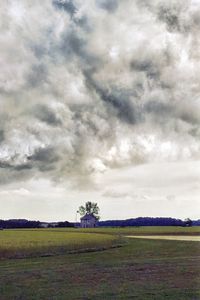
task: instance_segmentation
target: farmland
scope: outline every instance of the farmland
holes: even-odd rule
[[[157,228],[113,228],[81,229],[54,229],[32,230],[4,230],[0,232],[0,290],[1,300],[14,299],[53,299],[57,300],[68,299],[148,299],[161,299],[180,300],[200,299],[200,242],[134,239],[125,238],[124,235],[174,234],[187,236],[200,234],[200,228],[196,227],[188,228]]]
[[[91,234],[90,233],[70,232],[55,230],[5,230],[0,232],[0,259],[9,258],[17,258],[41,256],[49,256],[59,254],[70,253],[79,251],[83,252],[88,251],[105,249],[114,246],[118,240],[117,236],[106,234],[99,234],[95,233]]]
[[[67,231],[83,232],[98,233],[110,234],[119,235],[200,235],[200,226],[189,227],[163,226],[144,226],[146,227],[140,226],[142,227],[102,227],[94,228],[74,229],[67,229]],[[58,229],[61,230],[65,230],[66,232],[66,229]]]

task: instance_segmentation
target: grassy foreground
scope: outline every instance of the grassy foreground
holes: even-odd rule
[[[123,246],[119,248],[111,248],[105,251],[68,254],[56,255],[48,257],[32,257],[24,259],[4,259],[0,261],[0,300],[7,300],[14,299],[31,300],[39,299],[42,300],[50,299],[54,300],[103,299],[120,299],[159,300],[165,299],[172,300],[200,300],[200,242],[171,241],[130,239],[125,239]],[[41,234],[47,235],[51,242],[64,239],[60,234],[67,236],[78,234],[77,237],[81,239],[86,235],[88,240],[93,237],[104,243],[104,234],[88,233],[74,232],[61,231],[44,230],[44,231],[36,231],[37,238],[42,242]],[[21,241],[26,241],[28,237],[33,236],[35,232],[25,231],[21,237]],[[15,234],[15,242],[20,235],[21,231],[4,231],[4,233]],[[117,230],[115,234],[110,236],[116,239]]]

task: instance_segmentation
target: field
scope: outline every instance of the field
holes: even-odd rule
[[[39,299],[43,300],[48,299],[62,300],[89,299],[129,299],[154,300],[158,299],[181,300],[200,300],[200,242],[134,239],[123,237],[127,235],[147,235],[151,234],[158,235],[165,234],[190,236],[200,234],[200,228],[196,227],[189,228],[159,227],[122,228],[72,229],[17,230],[4,230],[0,232],[0,300],[14,299],[31,300]]]
[[[158,234],[167,235],[200,235],[200,226],[189,227],[163,226],[148,226],[144,227],[140,226],[142,227],[102,227],[96,228],[90,229],[92,228],[80,229],[68,229],[68,231],[79,232],[103,233],[107,234],[124,235],[160,235]],[[65,230],[66,232],[66,229],[62,229]]]
[[[99,234],[95,233],[91,234],[90,233],[70,232],[55,230],[4,230],[0,232],[0,259],[9,258],[16,258],[44,256],[49,256],[59,254],[63,254],[77,252],[82,252],[95,250],[99,250],[109,248],[116,245],[118,240],[117,236],[106,234]]]

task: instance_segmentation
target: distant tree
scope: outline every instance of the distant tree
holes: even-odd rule
[[[89,201],[85,203],[85,206],[80,206],[78,211],[81,216],[84,216],[86,214],[93,214],[99,221],[100,217],[99,214],[99,210],[100,210],[97,204],[98,203],[91,202]]]
[[[64,222],[58,222],[57,226],[55,227],[74,227],[74,224],[67,221],[62,221]]]
[[[184,226],[191,227],[192,225],[192,220],[190,218],[186,218],[184,221]]]

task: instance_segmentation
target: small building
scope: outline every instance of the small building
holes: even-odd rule
[[[48,228],[49,223],[45,222],[41,222],[43,223],[40,223],[40,228]]]
[[[81,221],[80,227],[85,228],[93,228],[97,226],[97,219],[93,214],[89,213],[87,214],[86,214],[80,219]]]

